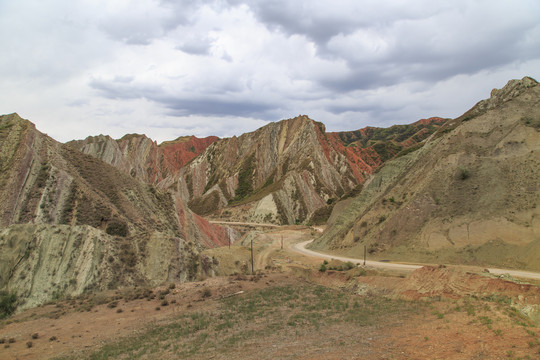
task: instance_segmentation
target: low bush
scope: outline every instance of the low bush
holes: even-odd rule
[[[8,317],[15,311],[16,307],[17,297],[15,293],[11,293],[4,291],[0,291],[0,319],[6,318]]]

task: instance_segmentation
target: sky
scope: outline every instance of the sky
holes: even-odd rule
[[[36,124],[39,130],[62,142],[104,133],[118,139],[126,133],[142,133],[159,142],[187,135],[228,137],[252,131],[270,122],[305,114],[325,124],[328,131],[356,130],[368,126],[385,127],[434,116],[457,117],[511,79],[527,76],[540,80],[540,0],[459,0],[445,1],[423,0],[224,0],[208,1],[184,0],[0,0],[0,114],[16,113]]]

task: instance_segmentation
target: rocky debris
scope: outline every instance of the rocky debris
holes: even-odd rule
[[[425,266],[416,270],[404,281],[396,288],[395,293],[407,298],[414,299],[439,297],[454,298],[460,298],[470,296],[486,296],[499,295],[511,298],[518,297],[531,304],[540,304],[540,288],[531,284],[519,283],[514,280],[505,279],[497,276],[486,274],[478,274],[452,267],[430,266]]]
[[[535,323],[540,325],[540,288],[534,285],[518,282],[510,277],[498,276],[486,274],[480,275],[455,268],[426,266],[415,271],[405,280],[398,285],[394,291],[397,296],[408,299],[445,298],[454,299],[465,298],[470,296],[507,303],[516,309]]]

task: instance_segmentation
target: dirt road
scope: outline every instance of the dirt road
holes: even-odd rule
[[[265,223],[256,223],[238,222],[224,221],[214,220],[210,220],[208,221],[212,224],[223,225],[230,225],[245,226],[262,227],[275,228],[279,228],[282,226],[278,225]]]
[[[306,249],[306,247],[313,239],[296,243],[293,242],[299,237],[293,236],[290,232],[285,237],[285,248],[289,249],[298,253],[315,258],[324,259],[334,259],[346,262],[350,261],[356,264],[360,263],[363,264],[363,259],[340,256],[331,254],[327,254]],[[383,269],[407,271],[413,271],[429,264],[414,264],[396,263],[367,260],[365,265]],[[540,280],[540,273],[527,271],[493,268],[487,268],[490,273],[497,275],[507,274],[516,278]],[[276,250],[281,243],[277,237],[269,244],[269,247],[261,252],[257,260],[257,268],[263,267],[268,261],[268,257],[271,252]],[[239,222],[215,221],[210,222],[225,225],[233,225],[254,226],[274,228],[278,231],[284,227],[272,224],[263,224]],[[315,228],[316,231],[322,232],[323,228]],[[289,226],[287,230],[294,232]],[[280,239],[284,236],[281,234],[278,238]]]
[[[345,262],[351,262],[357,264],[363,264],[363,259],[353,258],[334,255],[322,253],[306,249],[306,246],[314,240],[308,240],[294,245],[291,247],[293,250],[308,256],[317,257],[323,259],[334,259],[339,260]],[[366,266],[372,266],[378,268],[400,270],[405,270],[412,271],[422,267],[423,265],[404,264],[384,262],[372,261],[366,260]]]
[[[305,247],[314,240],[303,241],[292,246],[291,249],[300,253],[306,255],[323,259],[334,259],[346,262],[349,261],[355,263],[363,263],[363,259],[345,257],[313,251],[305,248]],[[413,271],[424,266],[426,264],[406,264],[385,262],[371,261],[366,261],[366,265],[384,269],[391,269],[398,270]],[[527,279],[540,280],[540,273],[525,271],[494,268],[488,268],[489,272],[496,275],[508,274],[513,277]]]

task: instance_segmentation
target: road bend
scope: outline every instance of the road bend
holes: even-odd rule
[[[291,247],[292,250],[305,255],[323,259],[334,259],[346,262],[349,261],[356,264],[363,264],[363,259],[354,258],[322,253],[307,249],[306,246],[314,240],[313,239],[295,244]],[[367,260],[365,264],[376,268],[409,271],[413,271],[429,264],[408,264],[373,261]],[[495,275],[502,275],[507,274],[513,277],[527,279],[540,280],[540,273],[526,271],[494,268],[488,268],[489,272]]]

